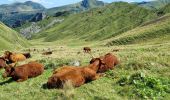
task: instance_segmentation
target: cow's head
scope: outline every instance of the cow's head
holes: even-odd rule
[[[13,66],[6,66],[5,69],[5,71],[2,75],[3,78],[11,77],[14,71],[15,70]]]
[[[98,60],[99,61],[99,65],[97,66],[99,66],[98,70],[100,70],[100,68],[104,65],[106,64],[104,63],[102,58],[93,58],[90,62],[90,64],[92,64],[96,61]]]
[[[2,68],[6,67],[6,61],[4,57],[0,57],[0,68]]]
[[[49,78],[47,84],[47,88],[51,89],[54,88],[62,88],[63,87],[62,82],[58,79],[56,78],[58,77],[53,76]]]
[[[5,60],[9,60],[10,56],[11,54],[12,56],[12,52],[8,51],[5,51],[4,56]]]

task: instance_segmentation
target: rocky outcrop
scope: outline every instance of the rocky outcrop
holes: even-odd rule
[[[35,33],[37,33],[41,31],[41,27],[35,24],[37,23],[33,22],[32,23],[29,27],[28,27],[20,30],[20,33],[25,37],[28,39],[30,39],[32,35],[30,34]]]
[[[41,31],[51,27],[52,26],[57,23],[62,23],[60,22],[64,21],[64,19],[56,19],[52,21],[44,27],[45,26],[39,26],[36,22],[32,22],[32,23],[29,27],[20,29],[20,33],[25,37],[28,39],[31,39],[32,38],[32,34],[35,34],[40,32]]]
[[[46,18],[46,16],[45,12],[41,12],[43,13],[38,13],[29,21],[31,22],[35,22],[40,21]]]

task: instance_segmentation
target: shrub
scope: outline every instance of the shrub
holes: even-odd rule
[[[166,94],[170,92],[170,84],[169,86],[170,80],[166,79],[157,78],[149,76],[146,76],[142,73],[134,73],[136,74],[132,74],[129,78],[125,77],[123,77],[117,82],[120,86],[124,86],[128,87],[126,86],[133,87],[129,89],[130,95],[134,95],[141,98],[150,99],[158,99],[163,98]],[[122,90],[118,92],[123,94],[124,89],[122,89]]]

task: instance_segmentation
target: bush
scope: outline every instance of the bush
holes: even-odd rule
[[[146,76],[142,73],[134,73],[136,74],[132,74],[129,78],[125,77],[122,77],[117,83],[121,86],[128,86],[133,88],[129,89],[130,94],[133,95],[133,93],[136,97],[137,96],[141,98],[150,99],[158,99],[162,98],[168,93],[170,93],[170,84],[169,86],[170,80],[166,79],[157,78],[149,76]],[[121,93],[125,90],[123,88],[122,90],[118,92]]]

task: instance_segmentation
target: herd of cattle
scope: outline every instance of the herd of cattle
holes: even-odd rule
[[[64,84],[68,81],[72,81],[71,82],[74,87],[78,87],[86,83],[97,79],[103,75],[103,73],[107,71],[108,70],[113,69],[118,63],[119,65],[119,59],[118,61],[117,57],[110,53],[106,54],[97,58],[92,58],[87,66],[80,67],[72,66],[64,66],[54,70],[53,75],[48,79],[47,83],[47,87],[50,88],[63,88]],[[30,53],[26,53],[22,54],[14,53],[7,51],[6,50],[4,54],[1,58],[0,56],[0,68],[4,68],[5,70],[5,71],[2,76],[5,78],[10,77],[12,77],[12,79],[18,82],[21,82],[26,80],[29,78],[36,77],[44,73],[44,65],[38,62],[34,61],[24,65],[16,66],[16,63],[20,61],[23,61],[31,57],[31,55]],[[84,47],[83,51],[90,54],[91,50],[89,47]],[[52,54],[52,52],[46,52],[48,53],[43,53],[46,54]]]

